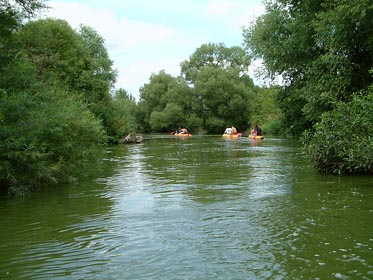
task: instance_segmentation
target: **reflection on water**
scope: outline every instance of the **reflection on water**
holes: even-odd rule
[[[246,138],[236,139],[225,139],[220,136],[198,136],[185,139],[153,136],[142,144],[110,147],[102,161],[104,165],[93,178],[85,178],[73,185],[40,193],[24,201],[2,200],[0,206],[0,279],[369,279],[373,278],[373,177],[341,177],[321,175],[314,171],[302,157],[299,143],[281,139],[266,139],[256,142]]]

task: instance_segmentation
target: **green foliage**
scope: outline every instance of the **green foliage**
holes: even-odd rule
[[[189,117],[192,112],[194,105],[190,89],[184,80],[180,78],[175,78],[161,70],[158,74],[153,74],[150,78],[150,82],[142,87],[140,91],[139,113],[143,127],[151,131],[171,131],[180,126],[186,126]]]
[[[151,76],[150,81],[141,88],[140,93],[141,98],[138,108],[138,117],[144,129],[150,131],[165,131],[174,130],[180,126],[185,126],[192,130],[198,130],[216,133],[221,133],[227,125],[234,125],[241,130],[246,129],[251,101],[256,89],[251,78],[247,75],[250,59],[242,48],[238,47],[227,48],[222,44],[206,44],[197,49],[190,57],[190,59],[182,63],[182,77],[175,78],[162,71]]]
[[[73,178],[78,167],[92,161],[96,147],[107,141],[107,133],[111,138],[122,137],[124,133],[135,129],[135,100],[120,90],[113,98],[110,93],[116,76],[104,45],[104,41],[92,28],[82,26],[79,33],[73,30],[65,21],[48,19],[28,22],[19,29],[24,14],[31,15],[41,2],[37,1],[16,1],[11,4],[7,1],[1,1],[0,12],[1,33],[0,40],[0,188],[14,195],[22,195],[26,192],[39,187],[69,181]]]
[[[275,123],[277,124],[281,116],[281,111],[277,103],[277,100],[279,91],[279,87],[270,87],[268,88],[259,88],[254,91],[253,98],[251,104],[254,104],[250,109],[250,116],[249,123],[251,123],[252,127],[256,124],[261,124],[262,129],[268,133],[278,133],[281,131],[275,127]]]
[[[362,173],[373,171],[373,109],[373,88],[371,88],[369,94],[362,92],[353,96],[353,100],[349,103],[339,102],[334,110],[323,114],[320,122],[315,125],[314,131],[309,131],[304,134],[305,138],[305,150],[314,163],[316,168],[324,172],[341,174],[342,173]]]
[[[0,78],[7,71],[2,69],[10,66],[8,65],[11,64],[14,57],[18,55],[18,51],[13,45],[13,35],[16,30],[21,26],[22,22],[25,18],[31,18],[41,9],[45,8],[44,1],[34,0],[25,1],[23,0],[16,0],[12,1],[4,0],[0,0],[0,74],[1,72]]]
[[[26,54],[30,62],[37,70],[39,80],[52,80],[63,83],[71,91],[83,96],[85,101],[91,106],[91,110],[97,115],[99,115],[99,109],[95,105],[110,98],[110,91],[116,79],[116,73],[112,68],[112,62],[109,58],[106,50],[104,46],[104,41],[102,37],[90,27],[80,26],[80,33],[73,30],[65,20],[46,19],[29,22],[17,32],[17,40],[24,53]]]
[[[203,128],[210,132],[219,133],[228,125],[234,124],[238,129],[245,129],[247,125],[247,119],[252,93],[252,89],[245,86],[238,73],[235,69],[226,70],[209,66],[204,66],[199,71],[194,86],[194,90],[198,100],[201,104],[199,110],[195,112],[205,122]],[[214,124],[218,122],[210,120],[215,120],[219,119],[222,124],[223,125],[219,128]]]
[[[46,19],[47,20],[30,21],[16,33],[16,39],[20,48],[27,56],[30,63],[34,65],[37,70],[38,79],[43,81],[54,79],[60,81],[68,81],[76,79],[81,74],[80,65],[84,65],[84,51],[81,45],[79,45],[79,36],[64,20]]]
[[[373,65],[373,31],[372,26],[373,6],[370,0],[358,0],[353,2],[346,0],[322,1],[307,1],[279,0],[266,2],[266,13],[257,19],[254,25],[244,29],[244,38],[247,50],[256,58],[262,58],[268,71],[268,76],[282,75],[285,85],[284,89],[280,93],[280,106],[283,111],[283,122],[286,127],[291,127],[290,133],[298,134],[320,120],[322,113],[333,110],[338,101],[349,102],[353,92],[366,88],[372,81],[369,71]]]
[[[224,120],[214,116],[210,116],[212,117],[208,117],[205,122],[205,127],[208,127],[208,131],[210,132],[217,133],[223,133],[227,125],[231,125],[232,124],[227,124]]]
[[[208,43],[210,44],[204,44],[200,47],[190,56],[189,60],[182,62],[181,66],[181,70],[187,81],[195,82],[197,78],[199,70],[206,66],[209,66],[218,69],[238,69],[241,75],[246,75],[248,72],[248,68],[250,64],[250,58],[242,48],[236,46],[229,48],[222,43],[218,44]]]
[[[1,164],[0,175],[0,184],[9,188],[10,193],[22,194],[24,192],[43,185],[56,183],[70,180],[76,166],[82,165],[96,145],[105,141],[105,136],[102,125],[90,112],[85,105],[74,97],[59,89],[40,91],[34,95],[29,92],[8,94],[4,93],[0,96],[2,101],[0,131],[0,160]]]
[[[205,44],[200,47],[190,56],[189,60],[185,61],[181,64],[182,73],[186,80],[191,83],[192,87],[194,102],[193,111],[202,124],[201,128],[209,132],[220,133],[228,125],[234,124],[237,128],[242,130],[246,128],[250,105],[254,90],[254,86],[252,81],[247,74],[250,63],[250,58],[242,48],[238,47],[233,47],[229,48],[222,44]]]
[[[114,139],[111,141],[115,142],[119,139],[126,135],[130,134],[134,134],[136,131],[136,111],[137,107],[135,99],[130,95],[123,89],[118,89],[115,93],[115,95],[112,101],[112,106],[109,112],[111,117],[107,117],[108,122],[107,130],[111,131],[108,134]]]
[[[304,130],[312,127],[312,123],[308,121],[303,111],[304,107],[307,103],[304,97],[300,95],[300,91],[296,85],[281,88],[277,97],[278,105],[281,110],[283,118],[279,120],[281,120],[279,125],[280,129],[282,135],[286,135],[297,136],[301,135]]]
[[[104,39],[93,29],[87,26],[81,25],[79,32],[80,38],[82,42],[83,48],[86,53],[87,58],[84,66],[82,69],[82,74],[77,81],[74,81],[74,88],[80,92],[83,91],[87,97],[87,100],[92,103],[101,102],[109,98],[111,90],[116,80],[117,72],[113,68],[113,63],[110,58],[104,44]]]
[[[74,31],[65,20],[47,19],[30,22],[28,23],[17,32],[17,40],[20,47],[28,60],[28,64],[36,69],[36,76],[37,80],[47,81],[55,84],[59,84],[67,88],[70,93],[80,97],[87,103],[90,110],[97,118],[101,120],[110,138],[114,142],[121,138],[126,131],[133,130],[134,124],[132,123],[127,126],[122,122],[133,122],[128,119],[133,116],[124,117],[123,109],[118,104],[125,99],[113,100],[111,93],[116,77],[116,72],[112,67],[113,63],[110,59],[104,45],[104,40],[96,31],[89,27],[81,25],[79,32]]]
[[[2,11],[6,12],[8,17],[13,17],[18,15],[23,17],[21,18],[30,18],[36,15],[36,12],[46,7],[43,0],[15,0],[11,1],[7,0],[0,0],[0,7]]]
[[[186,124],[186,128],[187,126],[189,130],[195,132],[200,131],[203,126],[203,119],[202,119],[195,114],[197,113],[190,113],[188,117],[187,116]]]

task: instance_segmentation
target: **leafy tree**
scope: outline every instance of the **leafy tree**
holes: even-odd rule
[[[114,142],[121,138],[125,135],[137,132],[136,131],[137,126],[136,115],[137,105],[135,99],[123,89],[119,89],[115,91],[115,94],[111,103],[112,104],[111,109],[109,112],[110,116],[108,119],[111,124],[109,127],[113,130],[109,134],[113,139]]]
[[[211,132],[221,132],[226,125],[233,124],[242,129],[246,128],[248,119],[250,104],[250,98],[253,94],[254,88],[253,82],[247,75],[250,59],[242,48],[238,47],[227,48],[222,44],[205,44],[200,47],[190,56],[189,60],[185,61],[181,64],[181,70],[183,75],[188,82],[192,84],[196,106],[195,113],[202,121],[204,128]]]
[[[46,7],[43,0],[15,0],[11,1],[7,0],[0,0],[0,4],[1,10],[7,13],[7,17],[16,17],[17,15],[23,18],[30,18],[34,16],[35,16],[36,12]]]
[[[13,46],[13,35],[16,31],[22,24],[22,20],[26,19],[31,18],[41,9],[45,8],[44,1],[34,0],[25,1],[23,0],[16,0],[12,1],[4,0],[0,0],[0,74],[0,83],[2,82],[1,80],[7,80],[5,76],[9,70],[15,68],[9,65],[13,63],[15,58],[20,55],[17,49]],[[3,85],[0,84],[0,89]]]
[[[104,49],[99,51],[99,43],[103,44],[98,35],[89,29],[84,29],[84,36],[71,29],[66,22],[59,20],[49,20],[30,21],[21,27],[20,23],[23,18],[20,12],[7,13],[9,25],[0,27],[9,31],[0,35],[1,60],[0,73],[0,187],[12,194],[21,195],[30,190],[45,185],[51,185],[71,180],[79,165],[84,165],[97,146],[107,140],[100,113],[103,112],[108,115],[117,109],[109,92],[115,73],[111,68]],[[30,7],[39,1],[15,1]],[[4,20],[5,8],[0,6],[0,20]]]
[[[337,174],[346,173],[365,173],[373,171],[373,125],[373,85],[368,91],[353,95],[353,100],[349,103],[339,101],[336,105],[336,109],[323,114],[320,122],[315,125],[315,129],[305,133],[305,150],[317,169],[324,172]]]
[[[153,112],[161,112],[166,106],[167,101],[165,98],[170,82],[175,78],[161,70],[158,74],[152,74],[149,80],[149,83],[144,85],[140,90],[140,97],[139,108],[141,112],[140,118],[144,129],[147,131],[151,130],[152,128],[150,124],[150,117]],[[155,117],[152,118],[155,119]],[[153,122],[154,125],[154,119]]]
[[[82,68],[85,64],[86,56],[82,45],[79,41],[79,36],[69,25],[66,21],[62,20],[46,19],[47,20],[30,21],[17,32],[17,40],[22,50],[28,58],[30,63],[35,66],[39,80],[44,81],[52,80],[64,82],[67,85],[80,77]]]
[[[103,38],[93,29],[87,26],[81,25],[79,31],[79,35],[83,42],[83,48],[87,53],[89,64],[84,68],[81,76],[75,85],[79,85],[78,91],[84,91],[86,95],[90,95],[88,98],[94,103],[107,99],[107,97],[114,86],[117,75],[117,71],[113,69],[113,62],[110,58],[104,44],[105,42]]]
[[[40,10],[46,7],[43,0],[16,0],[12,1],[6,0],[0,0],[0,42],[3,42],[0,46],[0,50],[2,50],[4,46],[3,44],[10,38],[15,30],[21,25],[21,21],[27,18],[31,18]]]
[[[174,130],[180,126],[185,126],[191,131],[195,131],[201,128],[202,120],[197,117],[195,113],[196,112],[197,104],[196,106],[197,101],[196,97],[186,81],[181,77],[176,77],[169,85],[168,90],[166,94],[166,99],[169,101],[165,109],[166,116],[168,116],[168,125],[171,130]]]
[[[86,26],[80,26],[80,34],[72,29],[66,21],[53,19],[46,19],[30,22],[20,29],[18,33],[18,41],[32,64],[36,67],[39,79],[45,80],[52,79],[60,82],[71,90],[83,95],[84,99],[89,103],[95,113],[99,110],[94,106],[108,98],[109,93],[113,86],[116,78],[116,71],[111,68],[113,64],[109,57],[104,45],[104,39],[91,28]]]
[[[274,86],[267,88],[257,88],[254,92],[253,99],[252,103],[256,105],[251,108],[250,122],[252,127],[256,124],[260,124],[262,128],[265,133],[272,133],[276,134],[280,133],[281,127],[278,126],[278,121],[280,118],[282,113],[277,103],[277,100],[279,91],[279,87]]]
[[[280,92],[279,101],[284,113],[284,119],[290,127],[289,131],[297,135],[303,130],[310,127],[319,120],[323,112],[333,110],[338,101],[349,102],[353,92],[366,88],[373,80],[367,71],[373,66],[373,45],[372,40],[373,32],[371,19],[373,15],[373,6],[370,0],[355,0],[352,6],[348,0],[316,1],[277,0],[279,1],[266,1],[266,13],[257,20],[254,25],[244,29],[244,39],[248,52],[255,57],[262,58],[270,76],[281,74],[286,85]]]
[[[179,126],[187,126],[190,115],[193,111],[193,100],[190,89],[184,80],[180,78],[175,78],[161,70],[158,74],[153,74],[150,78],[150,82],[142,87],[140,91],[140,96],[139,109],[142,114],[141,118],[143,126],[149,130],[154,131],[167,131],[174,130]]]
[[[239,128],[246,128],[249,112],[250,89],[243,84],[237,72],[233,70],[227,70],[205,66],[199,72],[194,87],[200,107],[197,113],[204,121],[205,130],[206,129],[211,132],[219,132],[227,126],[233,124]]]
[[[46,19],[30,22],[23,26],[17,34],[18,41],[23,51],[27,57],[31,65],[37,69],[37,79],[45,81],[53,81],[53,83],[58,83],[67,88],[71,93],[82,97],[84,101],[88,104],[89,108],[103,123],[109,136],[114,139],[120,134],[113,125],[112,119],[113,110],[111,90],[113,88],[116,77],[116,71],[112,68],[113,64],[109,57],[106,49],[104,45],[104,40],[96,31],[89,27],[81,25],[79,32],[72,29],[66,21],[53,19]]]
[[[45,85],[36,92],[13,92],[9,94],[2,92],[1,97],[2,105],[0,111],[0,160],[1,164],[0,173],[0,185],[8,190],[11,194],[22,195],[32,189],[45,185],[50,185],[71,180],[76,167],[83,164],[96,145],[105,141],[105,135],[102,125],[92,114],[84,104],[71,95],[60,89],[48,89]]]
[[[175,78],[162,71],[151,76],[149,83],[144,85],[140,91],[141,99],[138,106],[138,115],[144,129],[148,131],[166,131],[173,130],[180,126],[185,126],[192,130],[202,130],[221,133],[226,126],[233,124],[239,128],[246,129],[249,118],[251,101],[256,89],[251,78],[247,75],[250,59],[242,48],[236,47],[227,48],[222,44],[206,44],[197,49],[188,59],[181,64],[182,76]]]
[[[199,71],[204,67],[209,66],[218,69],[222,69],[226,70],[233,69],[237,69],[242,76],[248,73],[248,68],[251,62],[250,58],[242,48],[236,46],[229,48],[222,43],[218,44],[208,43],[210,44],[203,44],[190,56],[189,60],[182,62],[181,67],[181,71],[185,77],[186,80],[192,83],[196,81]]]

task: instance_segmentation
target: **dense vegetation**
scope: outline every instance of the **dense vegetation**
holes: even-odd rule
[[[320,122],[315,125],[315,130],[311,132],[306,133],[306,142],[305,149],[314,161],[315,165],[318,170],[334,173],[361,173],[372,172],[373,142],[373,88],[370,88],[368,93],[362,92],[354,95],[351,102],[338,102],[334,110],[324,113]]]
[[[223,44],[203,44],[181,64],[181,75],[175,78],[162,70],[153,74],[140,90],[140,98],[138,102],[124,89],[114,89],[117,73],[105,47],[104,39],[94,30],[86,25],[74,31],[66,21],[57,19],[31,20],[39,10],[45,8],[43,0],[0,0],[0,191],[20,195],[39,186],[55,184],[72,180],[78,167],[89,162],[98,146],[108,143],[115,143],[126,134],[138,132],[170,132],[183,125],[193,132],[222,133],[227,125],[235,125],[239,131],[245,131],[255,123],[262,125],[264,132],[299,136],[304,135],[305,150],[319,170],[332,173],[355,172],[369,172],[373,169],[372,118],[373,19],[373,4],[367,0],[355,0],[353,7],[348,0],[308,1],[282,0],[266,1],[266,13],[249,26],[243,29],[244,48],[236,46],[227,47]],[[258,87],[247,73],[252,58],[262,58],[268,77],[281,76],[285,84],[280,87]]]
[[[252,80],[248,75],[248,67],[250,63],[250,59],[244,50],[239,47],[227,47],[223,44],[203,44],[190,56],[189,60],[182,62],[181,67],[182,77],[173,77],[162,71],[151,76],[149,83],[144,85],[140,92],[139,112],[141,124],[144,131],[169,131],[174,130],[179,126],[184,126],[193,131],[204,131],[210,133],[222,133],[227,125],[235,125],[240,131],[245,131],[252,122],[263,121],[270,122],[280,114],[275,105],[274,93],[278,91],[274,89],[265,89],[255,86]],[[273,113],[266,118],[263,114],[267,109]]]
[[[94,30],[87,26],[80,26],[79,30],[73,30],[66,21],[57,19],[47,19],[31,20],[34,14],[45,7],[43,1],[14,1],[0,0],[0,98],[1,102],[0,115],[0,191],[21,196],[25,193],[40,186],[56,184],[73,180],[77,167],[92,161],[96,147],[106,143],[115,143],[125,135],[136,132],[167,131],[173,130],[180,126],[185,126],[194,131],[201,130],[221,133],[227,124],[234,124],[244,130],[250,121],[257,121],[250,117],[250,113],[263,122],[272,118],[262,118],[259,111],[252,107],[256,98],[264,104],[266,100],[274,106],[273,89],[261,89],[255,86],[247,74],[250,59],[242,48],[236,47],[228,48],[221,44],[217,45],[209,44],[201,46],[183,65],[183,76],[173,77],[162,71],[151,76],[149,82],[141,88],[141,99],[137,104],[135,99],[123,89],[114,90],[116,71],[104,45],[104,39]],[[264,91],[272,91],[267,100],[263,96]]]
[[[104,47],[104,40],[91,28],[82,25],[79,31],[73,30],[65,21],[50,19],[31,21],[24,21],[44,5],[41,1],[1,1],[0,10],[0,130],[0,190],[17,195],[21,195],[37,186],[50,185],[71,180],[77,167],[84,165],[97,146],[119,137],[135,128],[133,109],[136,103],[123,89],[112,94],[116,73]]]
[[[269,76],[281,75],[284,85],[279,92],[278,99],[283,114],[282,127],[293,135],[299,135],[307,129],[307,151],[319,169],[326,172],[338,173],[370,170],[373,166],[373,158],[372,149],[367,149],[365,157],[361,157],[362,150],[360,145],[371,143],[372,135],[365,123],[371,121],[361,110],[372,107],[372,99],[363,97],[372,93],[368,88],[373,82],[371,72],[373,64],[373,3],[369,0],[357,0],[352,2],[347,0],[301,1],[290,0],[266,1],[266,13],[257,19],[255,23],[244,30],[244,39],[247,49],[254,57],[263,59]],[[355,108],[352,115],[340,116],[351,108]],[[360,98],[353,98],[358,94]]]

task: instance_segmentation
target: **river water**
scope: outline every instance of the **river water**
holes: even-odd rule
[[[99,168],[93,172],[84,172],[77,182],[68,186],[45,190],[23,200],[0,199],[0,279],[373,279],[373,177],[324,175],[316,172],[302,155],[300,142],[290,140],[270,138],[257,142],[244,137],[237,139],[224,139],[220,136],[195,136],[185,139],[167,135],[150,135],[142,144],[113,146],[106,149]]]

